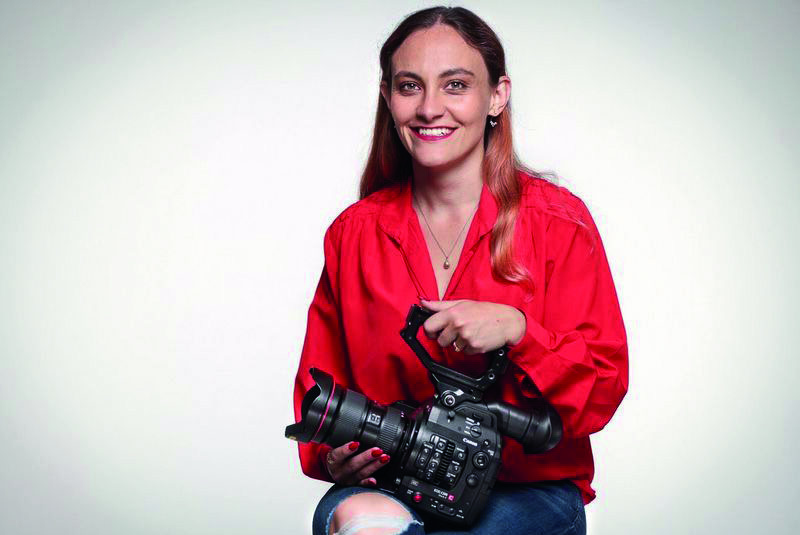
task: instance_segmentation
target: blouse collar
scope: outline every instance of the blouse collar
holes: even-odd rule
[[[407,180],[402,184],[388,188],[386,199],[380,206],[379,225],[384,231],[402,244],[406,246],[408,234],[411,228],[419,223],[412,202],[411,180]],[[487,185],[483,183],[478,208],[464,244],[465,249],[470,247],[493,228],[497,214],[497,204]],[[473,231],[473,227],[477,227],[477,236]]]

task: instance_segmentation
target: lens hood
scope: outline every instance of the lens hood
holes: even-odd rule
[[[341,388],[336,386],[331,375],[317,368],[311,368],[309,371],[316,384],[306,392],[301,405],[301,421],[285,427],[285,436],[290,439],[305,443],[310,442],[320,433],[323,424],[327,420],[326,416],[331,407],[336,405],[334,397]]]

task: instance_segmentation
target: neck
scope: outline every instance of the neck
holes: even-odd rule
[[[470,211],[479,203],[483,186],[482,167],[483,151],[476,151],[464,161],[445,168],[425,167],[413,162],[412,166],[413,170],[412,189],[418,203],[427,214],[448,213]]]

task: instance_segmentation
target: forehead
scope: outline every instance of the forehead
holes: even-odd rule
[[[408,36],[394,54],[392,58],[393,73],[402,70],[412,71],[426,77],[434,77],[446,69],[457,67],[463,67],[475,73],[478,78],[488,79],[488,73],[482,57],[478,51],[466,43],[456,30],[447,25],[438,24],[430,28],[417,31]]]

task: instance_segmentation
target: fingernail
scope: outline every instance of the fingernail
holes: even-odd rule
[[[354,441],[349,444],[348,447],[349,450],[354,451],[359,448],[359,442]]]
[[[385,454],[382,454],[380,459],[380,463],[385,464],[389,462],[390,458],[390,456]]]
[[[375,486],[376,484],[376,480],[371,478],[367,480],[366,484],[370,486]]]
[[[381,449],[379,448],[374,450],[373,450],[371,454],[374,457],[378,457],[382,455],[383,453]]]

